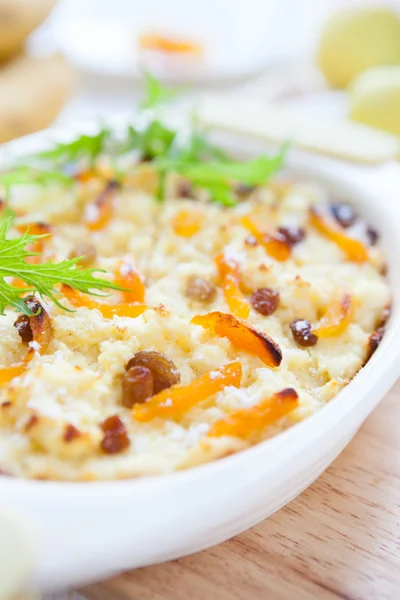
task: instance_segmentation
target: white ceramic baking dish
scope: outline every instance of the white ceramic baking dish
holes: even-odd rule
[[[294,170],[311,176],[345,199],[355,203],[381,232],[389,266],[389,276],[393,294],[393,311],[382,343],[377,352],[351,383],[319,412],[269,441],[230,457],[199,467],[169,475],[110,483],[68,483],[29,481],[0,477],[0,505],[11,510],[30,524],[36,546],[36,566],[31,583],[45,589],[54,589],[102,578],[119,571],[175,558],[207,548],[241,532],[267,517],[291,500],[320,475],[351,439],[364,420],[388,391],[400,373],[400,270],[398,264],[400,253],[400,186],[386,186],[389,169],[381,168],[373,170],[347,168],[336,162],[309,155],[292,154],[288,162]],[[50,140],[58,139],[60,133],[51,131],[26,138],[2,148],[3,161],[11,154],[23,154],[47,145]],[[228,146],[252,152],[260,150],[260,144],[231,137]]]

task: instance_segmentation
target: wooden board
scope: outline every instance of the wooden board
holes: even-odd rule
[[[217,547],[183,559],[135,571],[86,588],[81,592],[90,600],[287,600],[395,600],[400,598],[400,382],[398,382],[375,412],[371,415],[356,437],[324,475],[299,497],[272,517],[249,531]]]

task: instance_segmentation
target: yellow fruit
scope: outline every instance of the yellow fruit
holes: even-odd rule
[[[332,86],[339,88],[347,87],[359,73],[371,67],[382,65],[400,64],[400,20],[396,13],[382,7],[344,10],[334,15],[327,23],[322,32],[318,48],[317,61],[321,70]]]
[[[350,114],[351,118],[357,121],[389,132],[400,136],[400,66],[390,66],[386,67],[377,67],[369,70],[360,75],[354,82],[350,90]]]

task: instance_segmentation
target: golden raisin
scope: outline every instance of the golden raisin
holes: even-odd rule
[[[251,303],[254,309],[261,314],[265,316],[271,315],[275,312],[278,307],[280,298],[280,293],[270,288],[260,288],[253,293],[251,297]]]
[[[118,415],[113,415],[104,420],[100,425],[100,426],[104,434],[101,444],[101,449],[108,454],[114,454],[122,452],[129,447],[130,441],[125,426]]]
[[[14,323],[14,326],[17,330],[23,342],[28,343],[33,341],[33,333],[30,324],[30,317],[24,314],[20,314]]]
[[[291,322],[290,326],[295,342],[299,345],[304,347],[308,347],[316,345],[318,338],[311,330],[311,324],[305,319],[298,319]]]
[[[187,281],[186,292],[186,296],[193,300],[201,302],[206,303],[213,301],[216,295],[216,287],[214,283],[210,280],[199,276],[194,275],[189,277]]]
[[[153,377],[151,371],[146,367],[138,365],[132,367],[125,371],[122,382],[122,402],[124,406],[130,409],[135,404],[144,402],[145,400],[153,395],[154,385]]]
[[[156,351],[141,351],[136,353],[132,359],[130,359],[126,366],[126,370],[128,371],[133,367],[138,366],[145,367],[150,371],[153,378],[153,383],[154,387],[153,392],[155,394],[180,382],[180,373],[174,363],[162,354]]]
[[[87,243],[83,243],[77,245],[75,249],[70,253],[70,258],[81,257],[78,263],[80,267],[86,268],[90,267],[94,264],[96,260],[97,254],[95,247],[91,244]]]

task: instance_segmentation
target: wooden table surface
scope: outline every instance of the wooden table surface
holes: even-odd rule
[[[364,425],[353,441],[333,464],[309,489],[283,509],[251,530],[225,543],[204,552],[179,560],[131,572],[85,588],[80,592],[90,600],[334,600],[396,600],[400,598],[400,380]]]

